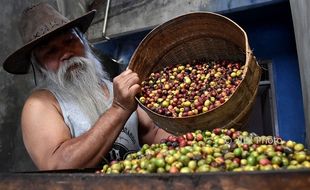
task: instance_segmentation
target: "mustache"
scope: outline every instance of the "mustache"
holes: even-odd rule
[[[84,73],[82,72],[86,72],[86,70],[89,66],[89,59],[82,57],[72,57],[71,59],[65,60],[60,63],[61,65],[58,72],[59,77],[69,81],[72,81],[74,75],[78,75]]]
[[[69,59],[61,62],[61,64],[63,68],[63,70],[67,71],[71,71],[77,69],[85,69],[86,65],[86,64],[89,60],[85,59],[87,58],[81,57],[72,57]]]

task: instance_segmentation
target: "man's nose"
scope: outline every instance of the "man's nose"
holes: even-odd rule
[[[60,61],[64,61],[69,59],[75,55],[71,52],[69,51],[64,51],[61,56]]]

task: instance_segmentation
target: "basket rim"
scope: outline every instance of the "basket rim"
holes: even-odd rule
[[[245,45],[245,53],[251,52],[251,50],[249,44],[247,35],[244,29],[231,19],[227,17],[217,13],[205,11],[196,11],[177,16],[163,23],[158,25],[149,32],[141,41],[138,45],[131,57],[129,61],[128,67],[130,70],[135,60],[140,49],[146,47],[147,44],[162,30],[166,28],[172,27],[180,22],[181,22],[187,19],[192,19],[196,17],[203,16],[207,19],[211,16],[212,17],[217,17],[228,21],[237,27],[242,33],[244,37]],[[245,64],[246,64],[250,61],[249,60],[248,56],[246,56]]]

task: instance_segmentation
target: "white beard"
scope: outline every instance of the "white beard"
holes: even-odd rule
[[[88,116],[92,125],[97,121],[101,114],[105,112],[110,106],[112,102],[113,92],[109,91],[109,94],[104,94],[102,86],[103,81],[100,79],[107,78],[107,74],[103,72],[100,62],[96,58],[90,54],[88,54],[88,58],[78,57],[73,57],[61,63],[57,72],[50,71],[45,69],[41,69],[41,70],[45,76],[44,85],[48,88],[55,88],[52,90],[57,90],[61,94],[65,101],[74,101],[80,108],[82,112]],[[105,84],[107,88],[108,84]]]

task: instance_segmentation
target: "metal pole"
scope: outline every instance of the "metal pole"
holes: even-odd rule
[[[109,39],[106,35],[105,37],[106,33],[106,29],[107,23],[108,15],[110,4],[110,0],[107,0],[106,8],[105,13],[104,21],[103,25],[102,34],[105,39]]]

